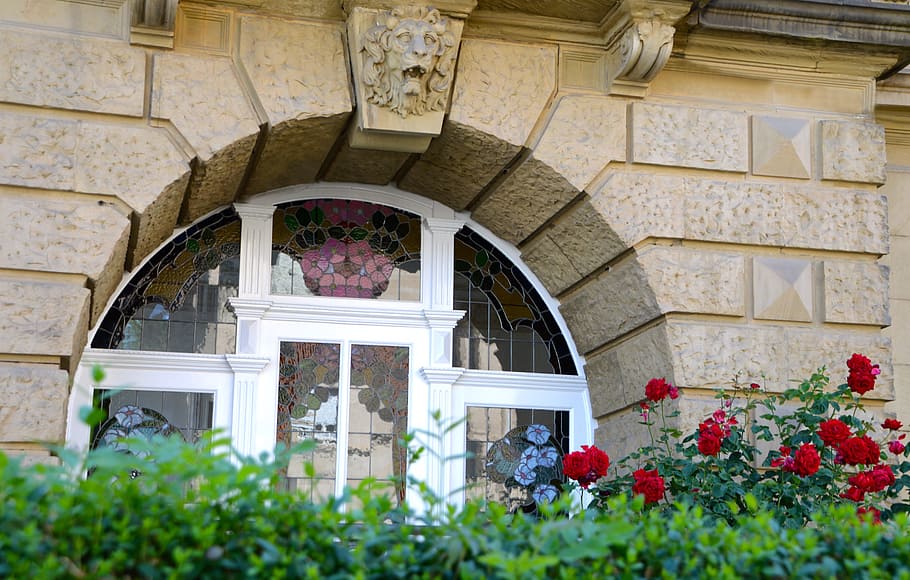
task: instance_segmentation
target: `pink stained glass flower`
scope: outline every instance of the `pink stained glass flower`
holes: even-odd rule
[[[366,241],[346,242],[332,238],[328,240],[322,247],[306,252],[300,261],[306,285],[314,294],[322,296],[372,298],[378,296],[387,288],[394,265],[388,257],[374,252]]]

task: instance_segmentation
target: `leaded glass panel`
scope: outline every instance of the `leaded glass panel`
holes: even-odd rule
[[[480,499],[507,505],[511,511],[536,512],[538,504],[553,501],[562,490],[565,480],[562,470],[562,458],[569,445],[569,411],[468,406],[466,422],[466,450],[468,454],[465,477],[468,499]]]
[[[92,342],[92,347],[199,353],[230,353],[234,351],[235,318],[228,308],[228,298],[236,296],[239,282],[240,221],[233,209],[226,209],[189,228],[158,251],[152,259],[138,270],[107,312]]]
[[[290,447],[307,440],[315,440],[315,446],[310,453],[294,453],[287,468],[285,481],[288,488],[297,490],[314,499],[334,496],[335,489],[338,425],[339,371],[340,344],[327,343],[296,342],[280,342],[277,417],[277,443]],[[306,464],[312,465],[312,471],[308,474]]]
[[[106,412],[108,418],[96,429],[92,439],[92,447],[109,447],[122,451],[130,451],[128,439],[139,437],[148,439],[156,435],[169,436],[179,436],[188,441],[198,441],[201,435],[212,428],[214,408],[214,395],[210,393],[132,390],[96,391],[98,406]]]
[[[393,482],[398,500],[403,502],[405,490],[404,483],[407,466],[407,450],[402,441],[407,433],[409,370],[409,351],[408,347],[364,345],[352,345],[348,457],[348,485],[355,486],[369,476],[380,482]]]
[[[566,338],[541,297],[524,274],[502,254],[475,232],[465,227],[455,237],[454,309],[466,310],[466,315],[460,320],[454,331],[453,365],[474,369],[566,374],[577,373]]]
[[[419,300],[420,244],[421,222],[419,216],[382,205],[352,200],[333,199],[298,202],[277,207],[273,219],[272,293],[277,294]]]

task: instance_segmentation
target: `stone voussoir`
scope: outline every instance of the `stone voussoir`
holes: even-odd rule
[[[293,184],[313,181],[328,152],[345,126],[352,110],[351,89],[345,61],[345,50],[341,27],[337,25],[289,21],[245,15],[241,20],[239,57],[251,81],[257,97],[267,114],[271,129],[256,169],[250,177],[247,193],[255,193]]]

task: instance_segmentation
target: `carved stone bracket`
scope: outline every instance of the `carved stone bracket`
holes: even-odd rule
[[[456,59],[465,17],[477,2],[446,2],[447,10],[442,11],[432,6],[411,4],[389,5],[373,0],[346,3],[349,51],[353,72],[357,106],[356,122],[349,132],[350,147],[405,152],[424,152],[433,137],[439,135],[451,93]]]
[[[610,53],[608,76],[612,79],[621,79],[626,81],[643,82],[649,81],[663,68],[671,54],[676,23],[687,15],[691,7],[691,2],[672,0],[624,0],[615,12],[612,24],[608,29],[608,49]]]

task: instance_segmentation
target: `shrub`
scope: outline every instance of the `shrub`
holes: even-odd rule
[[[802,383],[781,393],[766,393],[758,383],[742,385],[735,379],[731,390],[717,393],[718,408],[701,422],[695,431],[686,435],[668,426],[667,419],[678,415],[667,409],[670,401],[678,396],[678,390],[663,379],[652,379],[645,388],[641,409],[642,424],[647,425],[651,443],[617,462],[619,469],[610,477],[580,479],[572,476],[578,486],[592,494],[591,508],[605,510],[608,497],[642,495],[648,509],[668,509],[673,501],[702,508],[708,516],[733,522],[739,512],[747,508],[744,499],[748,493],[784,527],[804,527],[819,509],[850,503],[859,514],[868,514],[875,520],[892,518],[895,513],[908,510],[905,490],[910,488],[910,463],[899,420],[887,419],[878,425],[865,417],[861,396],[873,389],[879,370],[867,357],[856,353],[846,362],[849,370],[846,382],[831,390],[824,368]],[[771,444],[772,450],[763,457],[750,435],[757,441]]]

